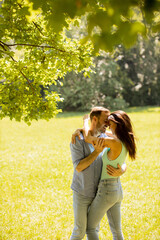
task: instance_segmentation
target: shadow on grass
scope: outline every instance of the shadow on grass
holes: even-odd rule
[[[146,106],[144,107],[132,107],[124,109],[125,112],[130,113],[134,113],[134,112],[136,113],[141,112],[139,113],[148,112],[155,112],[160,113],[160,107],[156,106]],[[56,118],[62,118],[77,117],[82,116],[86,114],[89,114],[89,110],[88,112],[62,112],[57,115]],[[116,110],[111,110],[111,112],[114,111]]]

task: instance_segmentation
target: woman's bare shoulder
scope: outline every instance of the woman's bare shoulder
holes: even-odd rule
[[[117,149],[117,150],[122,148],[122,144],[120,140],[115,136],[109,136],[105,138],[108,143],[109,144],[111,148]]]

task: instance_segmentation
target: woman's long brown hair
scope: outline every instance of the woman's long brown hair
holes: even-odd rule
[[[133,161],[136,157],[136,148],[135,137],[134,135],[132,126],[131,121],[129,117],[124,111],[119,110],[111,113],[110,116],[114,116],[112,117],[114,118],[110,117],[112,118],[110,120],[118,124],[117,125],[115,132],[116,136],[123,142],[127,149],[130,157]]]

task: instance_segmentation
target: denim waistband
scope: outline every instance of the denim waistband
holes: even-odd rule
[[[106,183],[109,182],[119,182],[120,180],[120,178],[118,177],[116,178],[112,178],[100,180],[100,182]]]

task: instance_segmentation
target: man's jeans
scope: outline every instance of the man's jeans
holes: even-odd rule
[[[87,219],[88,209],[92,202],[94,198],[86,197],[74,191],[73,192],[73,201],[74,219],[74,227],[70,240],[82,240],[86,233],[87,221]]]
[[[88,216],[87,230],[87,234],[88,240],[97,240],[99,239],[98,235],[98,231],[96,229],[97,224],[98,224],[105,214],[107,211],[107,215],[111,231],[112,231],[113,236],[113,240],[123,240],[123,235],[121,229],[121,218],[120,207],[123,196],[121,184],[119,178],[111,178],[113,179],[109,179],[101,180],[99,185],[98,187],[98,191],[94,200],[91,205]]]

